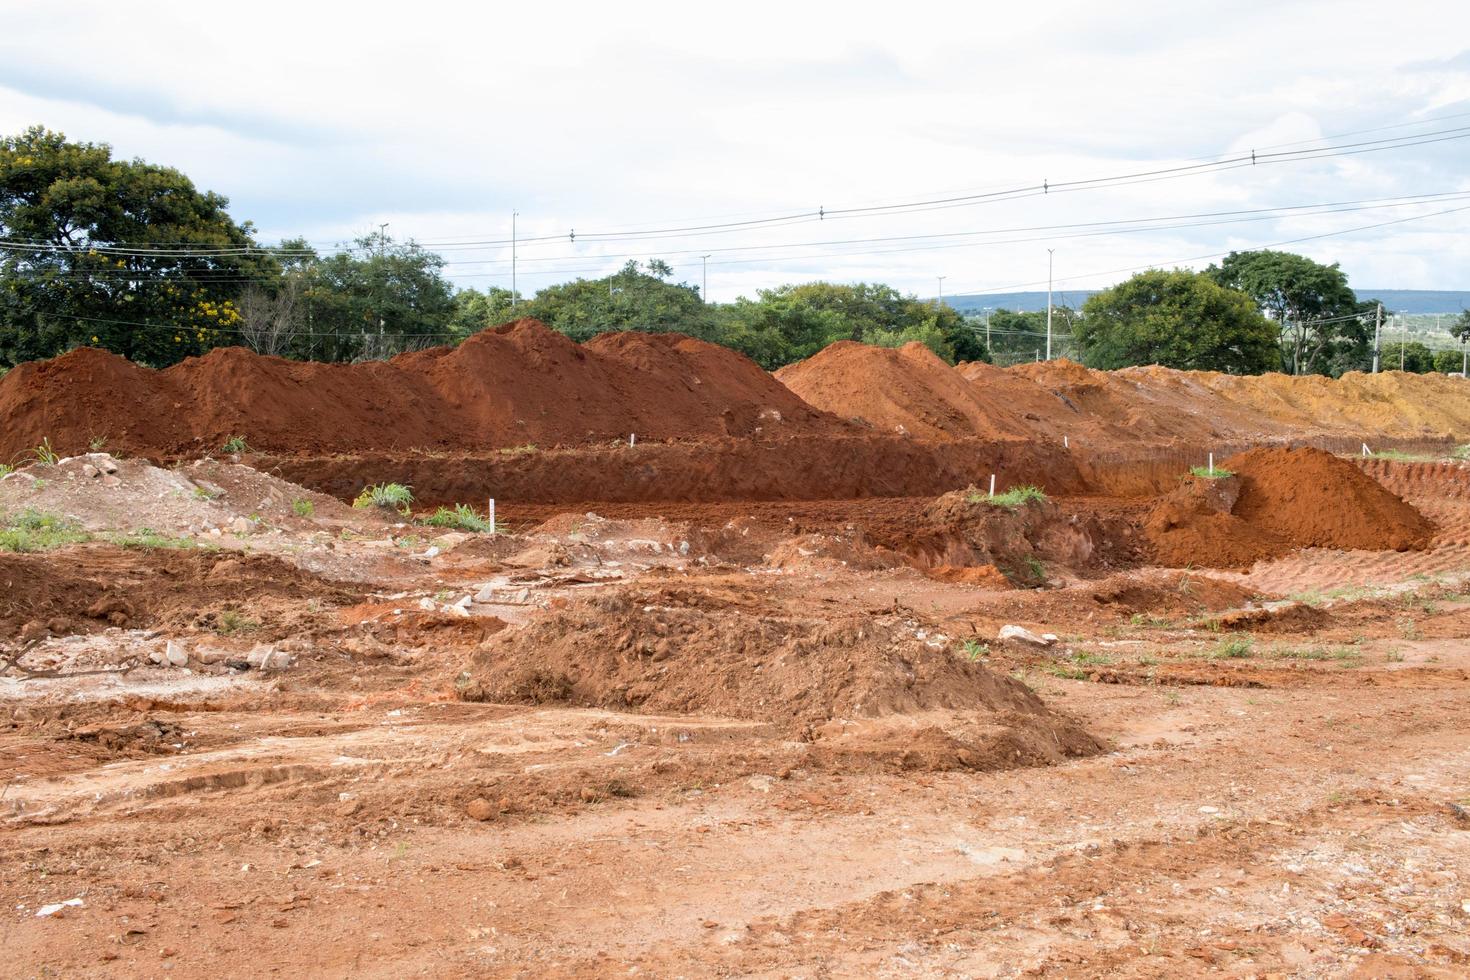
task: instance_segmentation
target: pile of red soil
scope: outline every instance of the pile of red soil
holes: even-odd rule
[[[781,368],[775,377],[811,405],[845,418],[860,420],[881,431],[905,434],[927,440],[1015,437],[1031,434],[1023,418],[992,400],[980,398],[966,379],[922,344],[913,342],[896,349],[875,347],[844,340],[831,345],[809,359]]]
[[[532,320],[522,320],[479,333],[459,346],[402,355],[385,362],[325,364],[258,356],[241,348],[221,348],[157,372],[101,351],[84,348],[49,361],[22,364],[0,380],[0,458],[9,459],[48,438],[61,453],[82,452],[93,439],[106,439],[108,448],[136,454],[180,454],[216,451],[229,436],[243,436],[253,449],[284,453],[427,449],[484,449],[581,444],[618,439],[679,440],[762,434],[804,435],[844,432],[850,427],[806,404],[742,354],[677,334],[607,333],[582,346]]]
[[[1166,566],[1240,567],[1306,547],[1383,551],[1422,550],[1428,546],[1435,529],[1427,518],[1352,463],[1317,449],[1256,449],[1231,457],[1223,466],[1235,476],[1215,479],[1192,477],[1155,507],[1146,520],[1143,530],[1157,562]]]
[[[854,615],[823,619],[773,615],[769,602],[741,593],[637,589],[600,595],[541,615],[522,629],[501,633],[478,652],[463,696],[500,702],[557,703],[659,713],[699,713],[765,721],[802,732],[836,719],[873,719],[960,710],[971,720],[985,718],[986,745],[970,742],[968,768],[994,768],[1016,764],[1018,732],[1025,744],[1043,745],[1051,756],[1091,754],[1102,746],[1073,720],[1049,710],[1029,688],[951,649],[914,623],[899,616]],[[1005,749],[988,760],[986,746]]]

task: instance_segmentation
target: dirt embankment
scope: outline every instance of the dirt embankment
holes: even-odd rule
[[[1423,550],[1434,534],[1434,525],[1414,508],[1352,463],[1316,449],[1254,449],[1226,460],[1222,468],[1233,476],[1212,478],[1192,476],[1157,505],[1145,521],[1144,532],[1158,563],[1174,567],[1239,567],[1306,547],[1382,551]]]
[[[675,334],[609,333],[581,346],[531,319],[480,332],[456,348],[439,348],[363,364],[321,364],[258,356],[240,348],[223,348],[157,372],[104,352],[84,348],[49,361],[22,364],[0,380],[0,458],[10,459],[47,439],[64,455],[84,451],[95,439],[133,455],[185,455],[216,451],[230,436],[243,436],[252,448],[290,454],[423,449],[474,449],[585,444],[636,437],[653,441],[731,436],[838,434],[851,428],[802,401],[754,363],[726,348]]]

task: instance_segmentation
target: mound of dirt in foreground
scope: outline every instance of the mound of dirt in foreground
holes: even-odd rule
[[[229,436],[243,436],[252,448],[283,453],[569,445],[616,439],[668,440],[751,435],[757,433],[818,434],[848,430],[838,420],[809,406],[748,359],[732,350],[676,334],[605,334],[583,346],[531,319],[480,332],[455,348],[440,348],[362,364],[325,364],[259,356],[241,348],[220,348],[157,372],[96,349],[80,349],[51,360],[20,365],[0,380],[0,458],[10,459],[47,439],[63,454],[79,453],[96,438],[136,456],[217,451]]]
[[[542,615],[522,629],[500,635],[477,655],[470,685],[462,692],[471,699],[523,703],[559,703],[656,713],[698,713],[766,721],[811,736],[826,722],[920,715],[927,712],[961,712],[968,719],[964,768],[990,768],[1039,763],[1100,751],[1100,743],[1071,719],[1050,711],[1028,687],[950,650],[951,643],[898,616],[852,616],[831,620],[764,615],[740,596],[632,592],[590,598]]]
[[[1180,488],[1163,499],[1147,517],[1143,530],[1158,563],[1173,567],[1243,567],[1305,547],[1379,551],[1421,550],[1429,545],[1435,529],[1427,518],[1350,462],[1319,450],[1274,448],[1248,451],[1226,460],[1222,467],[1235,475],[1216,479],[1189,477]]]

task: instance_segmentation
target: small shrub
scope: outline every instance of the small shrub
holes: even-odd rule
[[[988,656],[990,652],[990,648],[988,644],[972,638],[963,641],[962,648],[970,661],[977,661],[984,657]]]
[[[15,466],[12,464],[0,463],[0,479],[15,471]]]
[[[385,483],[366,487],[355,500],[353,506],[360,509],[376,507],[395,511],[406,516],[413,499],[410,487],[394,483]]]
[[[1252,656],[1253,648],[1253,641],[1248,637],[1240,636],[1222,640],[1208,655],[1210,659],[1240,659]]]
[[[1025,504],[1035,501],[1043,501],[1047,499],[1046,494],[1039,488],[1033,485],[1023,485],[992,496],[977,491],[970,493],[966,499],[971,503],[986,503],[994,506],[1013,510]]]
[[[224,610],[217,615],[215,630],[221,635],[232,635],[237,633],[248,632],[258,629],[260,625],[258,621],[248,618],[237,612],[230,610]]]
[[[299,518],[308,519],[314,517],[314,504],[311,500],[304,498],[297,498],[293,500],[291,507],[293,514]]]
[[[227,439],[222,448],[224,452],[231,454],[238,454],[249,453],[251,449],[243,436],[235,435]]]
[[[1198,478],[1213,479],[1229,478],[1235,476],[1234,472],[1224,468],[1216,467],[1212,473],[1207,466],[1195,466],[1190,468],[1190,474]]]
[[[479,516],[468,504],[457,504],[452,508],[440,507],[431,515],[419,519],[419,523],[430,526],[444,528],[451,528],[475,532],[490,532],[492,528],[488,520]]]
[[[53,465],[59,462],[60,458],[51,445],[48,437],[42,440],[41,444],[30,451],[31,456],[38,463],[49,465]]]

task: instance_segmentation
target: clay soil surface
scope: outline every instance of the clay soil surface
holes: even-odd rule
[[[236,462],[202,461],[166,469],[96,453],[0,478],[0,508],[11,548],[0,552],[0,926],[6,976],[1465,977],[1470,964],[1470,469],[1456,462],[1349,461],[1312,453],[1241,458],[1236,482],[1126,499],[1077,494],[998,507],[982,493],[804,502],[505,504],[498,536],[426,526],[396,512],[357,510]],[[1330,539],[1314,493],[1334,493],[1352,538]],[[1271,547],[1217,561],[1235,521]],[[1004,626],[1020,626],[1046,643],[998,639]],[[642,355],[607,344],[603,366]],[[792,407],[783,424],[828,425]]]

